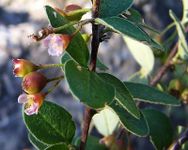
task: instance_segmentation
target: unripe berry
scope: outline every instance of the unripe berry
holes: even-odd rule
[[[37,72],[32,72],[28,74],[23,78],[22,84],[22,88],[26,93],[31,94],[38,93],[46,86],[47,82],[48,82],[46,77],[41,73]]]
[[[23,59],[14,59],[12,60],[13,64],[13,72],[16,77],[23,77],[27,74],[31,72],[36,71],[38,68],[39,70],[39,67],[31,62],[27,60]]]
[[[178,79],[175,79],[171,80],[168,87],[168,92],[169,90],[170,94],[178,98],[179,98],[180,94],[181,91],[183,86],[182,85],[181,81]]]
[[[58,9],[60,8],[55,8],[58,13],[59,13],[64,17],[70,21],[77,21],[81,20],[82,16],[88,12],[89,11],[91,10],[89,9],[81,9],[83,8],[78,5],[74,4],[69,4],[71,5],[66,6],[64,10]]]
[[[188,102],[188,88],[185,88],[182,93],[181,96],[181,98],[186,105]]]
[[[71,5],[67,5],[65,8],[65,13],[67,13],[77,10],[82,9],[82,7],[78,5],[74,4],[69,4]]]

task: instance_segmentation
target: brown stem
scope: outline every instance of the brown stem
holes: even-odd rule
[[[176,55],[178,51],[178,41],[171,51],[164,65],[160,68],[158,72],[155,76],[150,82],[151,87],[152,86],[155,86],[160,80],[166,72],[170,67],[172,65],[172,61],[173,59]],[[187,33],[188,31],[188,27],[185,28],[185,33]]]
[[[158,72],[155,76],[150,82],[151,87],[152,86],[155,86],[160,80],[163,76],[173,63],[172,64],[172,60],[177,53],[178,49],[178,41],[171,51],[164,65],[160,68]]]
[[[95,71],[96,69],[96,64],[97,56],[99,45],[99,27],[97,24],[96,26],[94,22],[92,24],[92,33],[93,35],[91,43],[91,56],[90,60],[89,69],[91,71]],[[80,147],[80,150],[85,150],[85,148],[87,140],[88,134],[90,123],[92,118],[95,113],[95,110],[92,109],[87,107],[85,110],[84,115],[84,122],[82,131]],[[92,8],[93,18],[97,18],[99,15],[100,0],[93,0],[92,3],[93,4]]]

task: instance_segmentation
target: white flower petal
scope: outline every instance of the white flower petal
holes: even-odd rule
[[[26,103],[28,101],[27,96],[28,95],[24,93],[22,94],[18,97],[18,103]]]

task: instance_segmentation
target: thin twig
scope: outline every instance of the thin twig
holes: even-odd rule
[[[93,35],[91,45],[91,56],[90,60],[89,69],[91,71],[95,71],[96,67],[96,63],[98,50],[99,46],[99,26],[92,23],[92,31]],[[80,147],[80,150],[85,150],[86,143],[87,141],[88,133],[90,125],[91,120],[93,116],[96,112],[96,111],[92,109],[87,107],[85,110],[84,115],[84,122],[82,131]],[[99,16],[99,12],[100,0],[94,0],[92,1],[93,5],[92,8],[93,18],[97,18]]]
[[[172,150],[180,150],[183,144],[187,141],[188,141],[188,128],[176,142],[173,147]]]
[[[171,51],[164,65],[160,68],[158,72],[155,76],[150,82],[151,87],[152,86],[155,86],[160,80],[163,76],[173,63],[172,64],[173,59],[176,55],[178,51],[178,42],[177,42]],[[188,27],[186,27],[185,30],[186,34],[188,31]]]
[[[173,63],[172,62],[173,59],[176,54],[177,54],[178,50],[178,41],[171,51],[165,63],[159,70],[155,77],[150,81],[150,85],[153,86],[155,86],[160,80],[163,76]]]

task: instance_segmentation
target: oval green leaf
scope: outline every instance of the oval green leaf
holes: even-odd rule
[[[116,16],[120,14],[125,11],[132,6],[133,2],[133,0],[101,0],[100,6],[99,13],[100,18],[104,18],[109,17]]]
[[[30,133],[28,134],[28,138],[31,144],[38,150],[43,150],[49,146],[48,144],[42,142],[35,137]]]
[[[149,129],[146,121],[142,113],[141,114],[140,119],[137,119],[131,115],[123,108],[122,107],[117,101],[113,101],[109,106],[119,117],[121,123],[126,129],[127,130],[132,133],[138,136],[147,136],[149,133]]]
[[[77,33],[73,38],[70,43],[66,50],[72,58],[80,64],[84,66],[87,66],[88,61],[89,57],[89,51],[86,43],[82,37],[83,36],[79,33]],[[56,28],[66,24],[70,22],[69,21],[52,8],[50,6],[46,6],[46,12],[48,16],[50,22],[52,26],[52,27]],[[58,33],[72,34],[77,30],[72,26],[70,26],[70,27],[63,30]]]
[[[166,93],[160,91],[154,88],[144,84],[128,82],[124,82],[125,86],[129,89],[130,92],[136,100],[150,103],[159,104],[165,105],[178,106],[180,105],[180,101],[174,97]]]
[[[97,57],[96,67],[101,70],[108,70],[108,67],[102,63],[100,59],[98,58]],[[70,55],[69,54],[65,52],[63,56],[61,58],[61,63],[64,64],[69,60],[71,60],[72,59]]]
[[[135,103],[135,101],[134,101],[132,96],[125,85],[117,78],[109,74],[105,73],[99,73],[98,75],[106,82],[110,84],[114,87],[116,91],[115,96],[116,97],[115,100],[117,100],[121,106],[125,109],[132,115],[137,118],[140,118],[140,113]]]
[[[65,76],[68,83],[70,89],[73,95],[82,102],[87,105],[94,108],[101,108],[105,106],[105,105],[113,100],[115,93],[115,92],[114,88],[110,85],[106,83],[94,72],[89,71],[87,68],[82,67],[72,60],[69,60],[65,65],[65,69],[64,67],[65,72]]]
[[[137,25],[133,23],[128,20],[118,17],[112,17],[108,18],[97,18],[95,21],[98,23],[110,28],[111,29],[116,32],[125,36],[129,36],[129,37],[139,41],[147,44],[154,48],[158,49],[163,50],[163,47],[156,42],[143,30]]]
[[[149,136],[150,134],[150,139],[156,150],[160,150],[167,149],[173,141],[173,129],[169,118],[164,114],[156,110],[152,109],[146,109],[142,111],[148,123],[148,124],[150,131]]]
[[[27,128],[31,134],[42,142],[49,144],[53,144],[57,143],[62,142],[70,143],[75,133],[75,125],[70,114],[63,108],[51,102],[45,101],[39,111],[37,115],[27,116],[23,111],[23,118]]]

